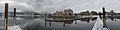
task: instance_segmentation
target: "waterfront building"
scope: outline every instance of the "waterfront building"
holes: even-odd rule
[[[70,17],[74,16],[73,10],[69,9],[67,9],[63,11],[57,11],[51,15],[54,16],[56,16],[59,17],[57,16],[62,17]]]
[[[88,10],[83,12],[78,13],[78,15],[90,15],[90,12]]]
[[[97,15],[97,12],[93,11],[91,11],[92,16],[93,15]]]

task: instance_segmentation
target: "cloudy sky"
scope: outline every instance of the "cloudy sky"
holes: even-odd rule
[[[83,11],[90,10],[91,12],[91,10],[100,12],[102,7],[105,7],[106,9],[106,11],[114,10],[115,12],[119,12],[120,10],[120,0],[0,0],[0,11],[1,9],[0,13],[2,11],[4,7],[4,3],[8,2],[10,5],[9,4],[10,8],[8,9],[12,10],[15,6],[16,7],[18,11],[31,11],[40,12],[38,13],[43,12],[47,12],[47,13],[56,11],[60,11],[66,9],[71,9],[76,13]]]

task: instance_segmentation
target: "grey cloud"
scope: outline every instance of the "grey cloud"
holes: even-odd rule
[[[29,10],[40,12],[53,12],[59,10],[67,9],[70,8],[74,10],[74,12],[85,11],[86,10],[90,10],[101,11],[102,6],[103,7],[106,7],[108,9],[105,11],[109,11],[113,9],[114,11],[118,12],[119,9],[120,11],[119,7],[120,9],[119,4],[120,6],[120,1],[118,0],[12,0],[15,1],[23,3],[27,3],[26,4],[31,6],[33,8],[27,8],[23,6],[20,6],[14,5],[18,8],[24,10]],[[35,10],[35,9],[36,9],[37,10]]]

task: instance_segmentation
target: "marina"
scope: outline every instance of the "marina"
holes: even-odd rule
[[[21,2],[17,2],[18,0],[14,1],[14,0],[9,1],[9,0],[0,0],[0,5],[3,5],[3,7],[2,6],[0,6],[0,8],[2,8],[3,10],[0,9],[1,10],[0,12],[0,30],[120,30],[119,24],[120,25],[120,12],[117,12],[115,11],[116,9],[118,10],[117,8],[114,9],[114,8],[113,9],[110,9],[110,7],[109,8],[107,6],[104,6],[99,2],[97,4],[101,4],[100,6],[103,6],[103,7],[99,7],[99,9],[96,8],[94,7],[96,10],[93,9],[93,8],[90,8],[90,9],[84,9],[84,4],[83,7],[81,7],[80,8],[77,6],[77,4],[75,5],[75,7],[73,5],[75,4],[73,3],[74,1],[71,0],[70,2],[67,0],[68,2],[66,3],[66,1],[64,2],[64,0],[62,0],[60,2],[57,2],[58,0],[54,1],[58,3],[55,3],[55,4],[53,3],[54,2],[53,0],[47,1],[45,0],[45,3],[48,3],[48,4],[41,3],[42,2],[42,0],[40,0],[40,4],[39,3],[38,4],[36,3],[34,5],[31,5],[32,3],[34,3],[35,0],[32,0],[30,2],[26,3],[27,2],[21,1]],[[60,6],[61,9],[59,9],[57,8],[55,9],[53,8],[54,6],[56,7],[59,7]],[[69,5],[66,6],[63,6],[61,7],[61,4],[65,5],[65,4],[69,4]],[[44,6],[44,5],[50,5],[50,7],[49,6]],[[69,7],[69,5],[71,6],[73,6],[73,7]],[[89,6],[87,7],[87,6],[85,6],[86,8],[88,8]],[[54,6],[51,5],[51,4],[54,4]],[[108,1],[105,1],[104,3]],[[44,5],[41,5],[41,4],[44,4]],[[55,6],[55,5],[58,5],[58,6]],[[81,11],[81,10],[84,10],[84,11]],[[63,2],[62,4],[61,2]],[[85,5],[87,5],[87,3]],[[38,6],[40,6],[39,8]],[[28,0],[25,1],[28,1]],[[90,0],[93,1],[93,0]],[[32,3],[29,3],[32,2]],[[87,2],[90,3],[90,2]],[[73,4],[73,5],[70,5]],[[51,3],[49,4],[49,3]],[[16,6],[16,5],[18,5]],[[23,5],[21,6],[21,5]],[[117,7],[115,6],[115,7]],[[44,11],[44,10],[46,10]],[[78,10],[76,11],[76,10]],[[96,10],[98,10],[96,11]],[[1,12],[1,11],[3,11]],[[39,2],[39,1],[38,1]],[[43,1],[44,2],[44,1]],[[23,2],[23,3],[22,2]],[[79,2],[80,3],[80,2]],[[60,3],[60,4],[59,3]],[[64,3],[65,3],[65,4]],[[70,4],[69,4],[70,3]],[[109,4],[109,3],[108,3]],[[37,5],[36,5],[37,4]],[[93,4],[94,5],[94,4]],[[111,4],[112,5],[112,4]],[[93,7],[93,6],[92,7]],[[97,6],[96,6],[97,7]],[[25,8],[24,7],[25,7]],[[27,7],[27,8],[26,8]],[[48,8],[49,7],[49,8]],[[63,8],[64,7],[64,8]],[[74,8],[73,7],[74,7]],[[76,8],[77,7],[77,8]],[[3,9],[4,8],[4,9]],[[30,8],[30,9],[29,9]],[[83,8],[83,9],[82,8]],[[40,11],[39,11],[40,10]],[[52,11],[51,11],[52,10]],[[109,11],[108,11],[109,10]],[[50,12],[49,12],[50,11]]]

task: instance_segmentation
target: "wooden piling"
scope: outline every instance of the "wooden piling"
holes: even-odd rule
[[[65,21],[63,25],[65,28]]]
[[[4,14],[5,12],[4,17],[4,29],[2,30],[8,30],[8,3],[5,3],[5,9]]]
[[[49,25],[51,28],[51,22],[50,20]]]
[[[45,22],[45,27],[46,25],[46,20]]]
[[[75,23],[76,24],[77,24],[76,20]]]
[[[103,6],[102,10],[103,8],[103,18],[105,18],[105,13],[106,15],[105,8]]]
[[[102,8],[103,10],[103,27],[106,28],[107,27],[106,24],[106,17],[105,16],[106,12],[104,7]]]
[[[101,20],[101,12],[99,12],[99,16]]]
[[[13,25],[16,25],[16,8],[14,8],[14,12],[13,19]]]

